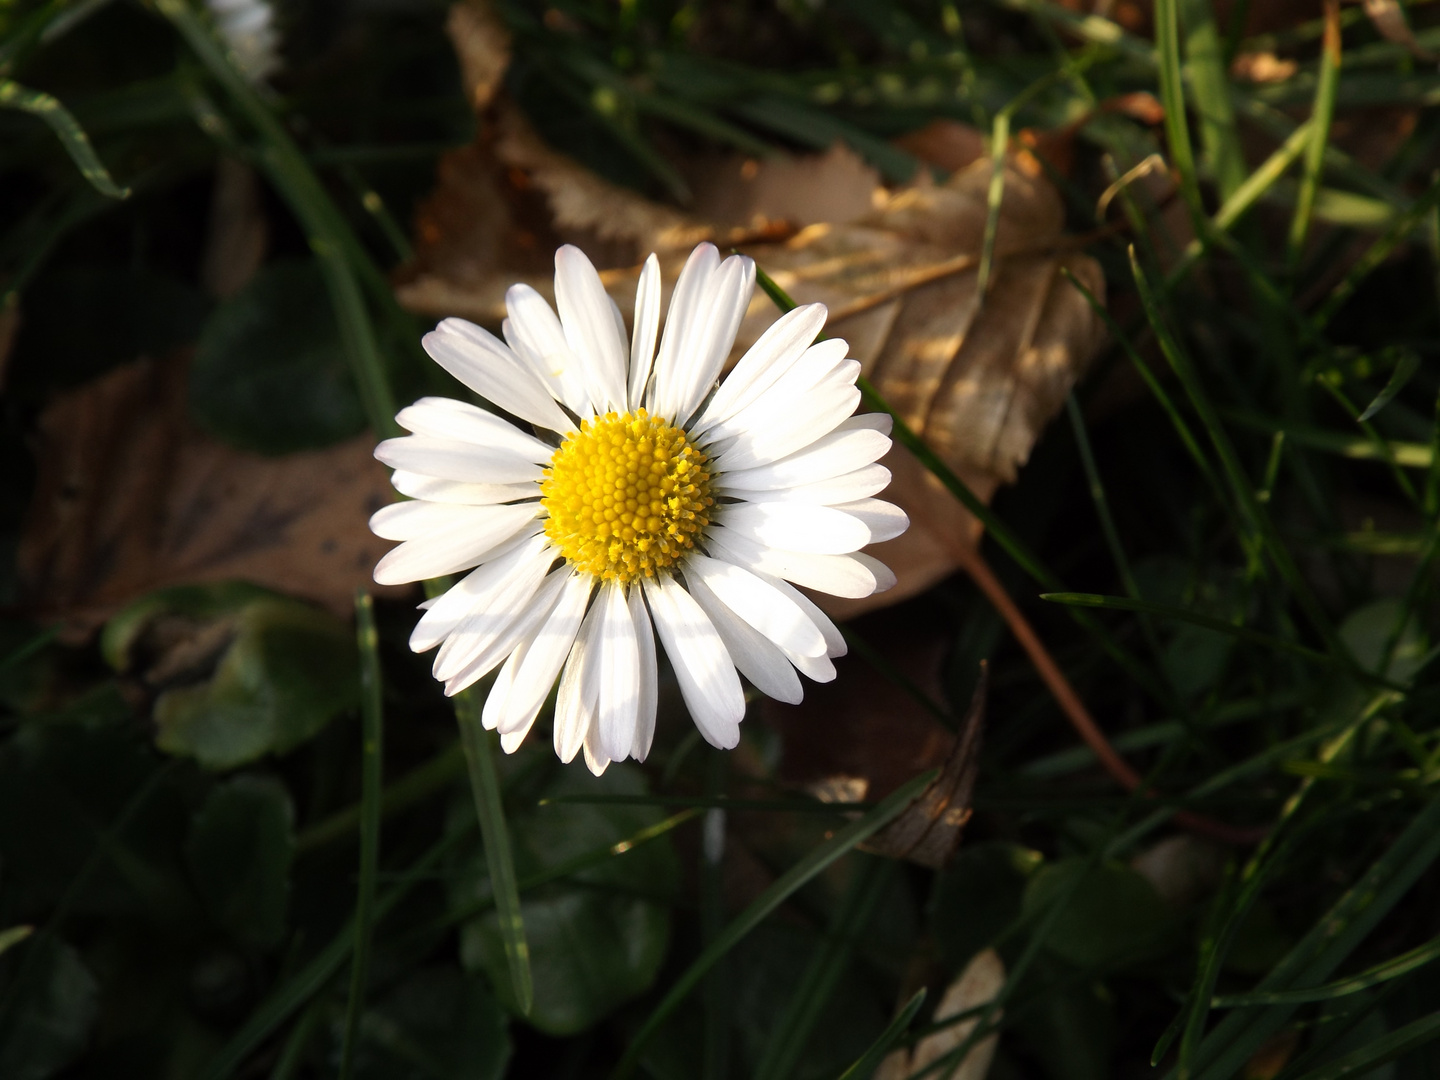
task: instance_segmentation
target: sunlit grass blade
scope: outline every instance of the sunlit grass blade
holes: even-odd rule
[[[1440,958],[1440,938],[1435,938],[1422,945],[1356,974],[1324,985],[1287,991],[1245,993],[1215,996],[1212,1000],[1211,1008],[1231,1008],[1256,1005],[1297,1004],[1335,999],[1363,991],[1406,974]]]
[[[932,770],[909,781],[856,821],[839,830],[829,839],[811,851],[777,879],[709,945],[674,984],[634,1037],[614,1074],[615,1080],[630,1076],[638,1064],[644,1045],[719,960],[802,886],[898,816],[934,779],[936,772]]]
[[[31,936],[34,931],[34,927],[29,925],[19,925],[0,932],[0,955]]]
[[[302,153],[278,119],[232,63],[209,28],[196,15],[186,0],[156,0],[156,8],[165,16],[259,134],[263,145],[258,161],[303,224],[324,277],[367,419],[376,437],[387,437],[401,433],[394,419],[396,407],[370,317],[356,277],[355,264],[369,261],[354,258],[356,245],[342,216],[338,212]]]
[[[84,179],[99,192],[114,199],[126,199],[131,191],[117,184],[95,152],[86,133],[68,109],[51,95],[24,86],[9,79],[0,78],[0,108],[8,108],[26,112],[37,117],[50,127]]]
[[[838,1080],[869,1080],[894,1045],[903,1037],[924,1003],[927,995],[926,989],[922,987],[909,1000],[900,1012],[862,1056],[841,1074]]]
[[[575,803],[594,805],[629,805],[707,809],[711,808],[748,812],[763,811],[840,814],[851,813],[858,809],[869,809],[872,804],[832,803],[798,798],[767,800],[738,798],[727,796],[616,795],[596,794],[592,795],[558,795],[542,799],[538,805]]]
[[[383,718],[380,665],[373,599],[362,587],[356,594],[357,643],[360,657],[362,742],[362,794],[360,824],[360,860],[354,923],[355,941],[349,997],[346,1010],[339,1075],[341,1080],[349,1080],[353,1073],[369,972],[370,949],[374,926],[374,907],[379,858],[383,772]]]
[[[1386,385],[1357,418],[1359,422],[1368,422],[1391,402],[1420,368],[1421,361],[1418,353],[1407,352],[1400,360]]]
[[[1178,0],[1156,0],[1154,7],[1155,49],[1160,95],[1165,114],[1164,125],[1172,162],[1178,175],[1181,192],[1199,231],[1203,231],[1205,214],[1188,126],[1181,57]]]
[[[1238,410],[1222,409],[1220,415],[1238,425],[1269,433],[1283,433],[1288,441],[1305,448],[1318,450],[1354,460],[1390,462],[1402,467],[1429,469],[1437,459],[1432,444],[1387,439],[1383,449],[1376,446],[1373,439],[1362,436],[1348,435]]]
[[[1199,124],[1206,161],[1217,185],[1222,200],[1229,199],[1246,179],[1246,168],[1229,94],[1229,82],[1224,45],[1210,0],[1179,0],[1185,33],[1185,70],[1188,75]]]
[[[269,995],[198,1074],[198,1080],[226,1080],[295,1013],[325,989],[340,971],[354,948],[356,939],[354,921],[350,920],[322,951]],[[458,829],[442,839],[407,869],[396,883],[378,899],[374,907],[373,921],[377,923],[409,894],[411,889],[430,874],[449,851],[471,835],[468,830]]]
[[[870,857],[860,864],[837,910],[832,924],[793,991],[784,1011],[776,1022],[754,1074],[754,1080],[786,1080],[798,1074],[801,1057],[849,962],[855,940],[864,930],[878,902],[892,883],[891,864]]]
[[[1187,609],[1127,598],[1083,593],[1043,593],[1039,598],[1056,603],[1101,609],[1126,611],[1151,615],[1192,624],[1266,648],[1285,652],[1325,666],[1333,664],[1331,658],[1325,654],[1296,643],[1281,639]]]
[[[1287,242],[1287,256],[1291,274],[1298,266],[1309,230],[1318,187],[1321,179],[1333,116],[1341,62],[1341,38],[1338,0],[1325,0],[1325,30],[1318,75],[1301,180]]]
[[[472,691],[463,691],[453,699],[489,872],[499,926],[511,977],[514,1000],[523,1014],[529,1014],[533,1004],[533,987],[528,948],[518,890],[518,885],[490,733],[484,729],[481,719],[481,703]]]
[[[1360,1048],[1344,1055],[1321,1067],[1303,1074],[1296,1080],[1338,1080],[1342,1078],[1374,1075],[1379,1066],[1394,1061],[1415,1049],[1440,1037],[1440,1010],[1392,1031]]]

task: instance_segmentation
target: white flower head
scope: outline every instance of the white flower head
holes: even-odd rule
[[[247,80],[253,83],[262,82],[282,66],[279,51],[279,36],[274,25],[274,10],[269,0],[204,0],[215,22],[215,27],[233,62]]]
[[[845,643],[833,624],[795,585],[845,597],[863,597],[894,584],[890,570],[858,549],[901,533],[909,523],[899,508],[872,497],[889,483],[889,471],[876,463],[890,448],[888,416],[854,414],[860,366],[840,339],[814,343],[827,313],[820,303],[800,307],[779,318],[716,387],[754,289],[754,261],[701,244],[680,274],[660,337],[660,264],[652,254],[640,274],[632,339],[587,256],[571,245],[557,251],[555,292],[559,315],[528,285],[509,289],[503,342],[469,322],[448,318],[422,341],[430,356],[465,385],[521,422],[454,400],[425,397],[396,417],[411,435],[382,442],[375,456],[394,469],[393,485],[412,500],[385,507],[370,519],[375,534],[401,543],[376,565],[377,583],[400,584],[468,570],[469,574],[426,607],[409,643],[416,652],[439,646],[433,673],[453,695],[499,667],[482,718],[512,753],[526,736],[558,676],[553,743],[563,762],[580,752],[597,775],[613,760],[645,759],[653,738],[657,700],[657,633],[701,735],[717,747],[734,748],[746,707],[737,668],[762,692],[788,703],[802,700],[798,671],[817,681],[832,680]]]

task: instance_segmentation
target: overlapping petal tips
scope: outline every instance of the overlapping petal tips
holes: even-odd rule
[[[532,368],[519,358],[511,348],[482,328],[460,319],[445,319],[436,329],[422,338],[422,345],[434,360],[474,392],[516,416],[540,427],[564,434],[575,429],[574,425]]]

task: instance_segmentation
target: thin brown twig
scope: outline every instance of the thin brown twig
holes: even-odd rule
[[[1069,722],[1109,774],[1129,792],[1141,788],[1142,778],[1118,753],[1098,725],[1027,619],[1015,603],[977,548],[962,544],[954,545],[962,566],[1011,630]],[[1189,811],[1175,813],[1175,822],[1188,830],[1228,844],[1249,845],[1258,842],[1269,832],[1265,827],[1243,828],[1229,825]],[[1153,797],[1156,792],[1147,789],[1146,794]]]

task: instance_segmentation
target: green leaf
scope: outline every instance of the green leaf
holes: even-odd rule
[[[364,429],[365,417],[321,272],[313,260],[277,262],[261,270],[243,290],[220,305],[205,322],[190,374],[190,406],[198,422],[229,443],[271,455],[333,444]]]
[[[526,893],[521,904],[533,975],[534,1003],[527,1020],[549,1034],[570,1034],[583,1030],[652,985],[668,946],[670,926],[668,899],[678,884],[679,866],[669,842],[655,842],[576,872],[571,878]],[[614,844],[659,821],[662,814],[652,807],[556,803],[509,816],[517,874],[524,879],[607,844]],[[462,930],[462,956],[468,967],[484,970],[506,1007],[517,1010],[497,914],[492,911],[467,923]],[[640,770],[616,763],[600,779],[576,769],[557,769],[542,793],[547,796],[588,794],[643,794],[647,787]],[[490,882],[483,855],[473,860],[451,896],[460,906],[488,893]]]
[[[118,671],[149,663],[149,680],[176,684],[158,694],[154,709],[157,745],[167,753],[194,758],[210,769],[225,769],[251,762],[268,753],[284,753],[311,738],[338,714],[354,707],[358,698],[358,665],[354,639],[340,620],[312,606],[247,585],[235,583],[210,586],[183,586],[158,592],[138,601],[113,619],[101,637],[102,654]]]
[[[992,944],[1004,929],[1020,915],[1026,883],[1040,865],[1043,857],[1037,852],[1009,842],[989,842],[962,848],[954,860],[939,874],[934,895],[931,923],[944,965],[949,970],[957,972],[980,950]]]
[[[98,983],[72,947],[59,939],[47,938],[29,945],[43,954],[26,960],[40,969],[27,980],[26,991],[6,1015],[6,1022],[0,1028],[0,1075],[7,1080],[42,1080],[55,1075],[81,1054],[88,1040],[98,1009]],[[23,950],[7,958],[4,968],[0,968],[0,995],[16,973],[15,960],[25,955]]]
[[[267,949],[279,944],[285,934],[290,890],[290,874],[294,851],[294,812],[289,793],[276,778],[245,774],[214,787],[193,821],[185,848],[191,876],[214,921],[239,942],[252,948]]]
[[[1088,859],[1071,856],[1039,869],[1028,884],[1023,899],[1024,914],[1037,918],[1056,898],[1074,886],[1075,891],[1057,917],[1045,944],[1052,953],[1084,969],[1104,970],[1151,956],[1172,927],[1172,918],[1162,899],[1146,879],[1128,867],[1112,864],[1091,867]]]
[[[1401,600],[1381,599],[1359,608],[1346,617],[1339,630],[1340,637],[1350,649],[1362,668],[1406,685],[1425,662],[1427,654],[1426,642],[1417,620],[1412,616],[1407,619],[1392,648],[1390,642],[1405,606]],[[1387,650],[1390,654],[1386,664]]]
[[[356,1064],[357,1080],[393,1080],[421,1076],[438,1080],[500,1080],[512,1054],[507,1018],[483,979],[449,967],[426,967],[411,973],[364,1016],[361,1032],[363,1040]]]
[[[1043,988],[1034,1006],[1018,1012],[1013,1022],[1020,1042],[1038,1056],[1043,1066],[1043,1074],[1051,1080],[1113,1080],[1115,1073],[1112,1064],[1116,1039],[1116,1023],[1114,1003],[1101,985],[1093,982],[1060,981],[1061,973],[1053,969],[1058,965],[1041,963],[1037,967],[1036,978],[1053,980],[1056,984]]]

